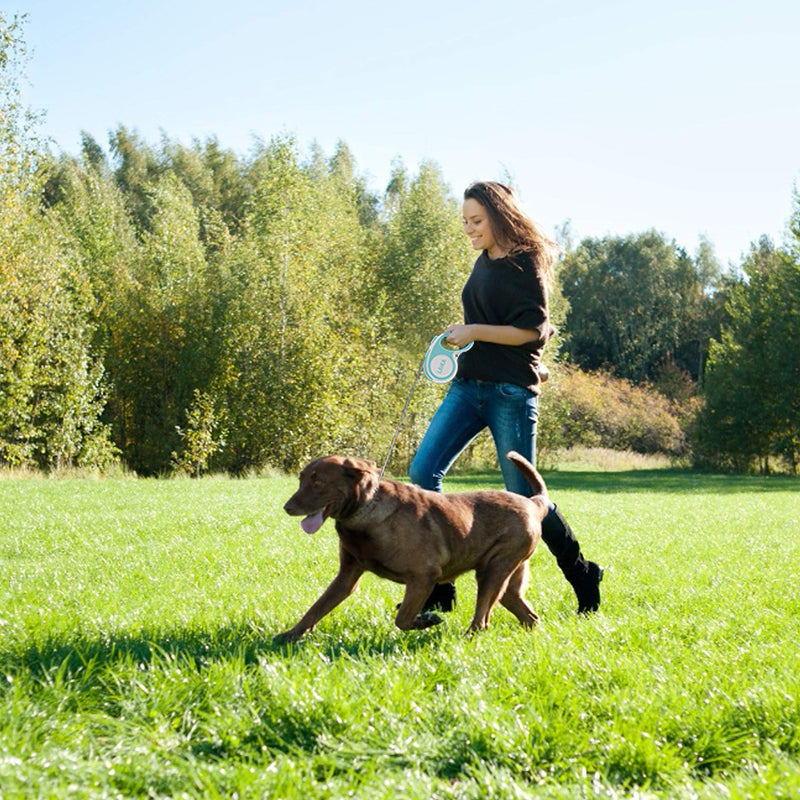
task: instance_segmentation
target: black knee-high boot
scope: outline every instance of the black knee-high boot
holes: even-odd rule
[[[450,612],[455,607],[456,601],[456,588],[455,583],[444,583],[442,584],[436,584],[423,606],[421,613],[437,610],[445,612]]]
[[[578,600],[578,614],[596,611],[600,604],[599,585],[603,576],[603,569],[594,562],[585,560],[580,550],[580,546],[571,528],[555,506],[542,522],[542,539],[556,558],[559,566],[568,582],[572,585]]]

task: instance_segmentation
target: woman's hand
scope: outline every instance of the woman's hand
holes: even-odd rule
[[[445,332],[449,334],[445,341],[446,344],[453,346],[457,348],[462,348],[466,346],[471,342],[475,340],[470,330],[473,326],[462,324],[457,324],[446,327]]]

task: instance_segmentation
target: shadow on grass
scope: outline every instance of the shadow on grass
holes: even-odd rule
[[[390,630],[365,629],[339,636],[316,632],[291,645],[273,644],[272,638],[278,631],[268,631],[248,621],[212,629],[182,629],[112,633],[89,636],[76,631],[65,632],[63,636],[54,636],[19,650],[0,648],[0,671],[9,676],[27,674],[37,679],[46,679],[56,674],[71,676],[125,664],[133,664],[145,670],[171,663],[192,664],[199,671],[213,664],[236,659],[247,665],[257,665],[266,659],[298,656],[308,649],[327,660],[348,659],[370,659],[411,653],[428,648],[433,640],[439,639],[443,633],[436,628],[405,634],[400,639]]]
[[[353,764],[326,743],[347,739],[349,721],[331,714],[329,702],[318,697],[299,703],[291,686],[299,683],[302,697],[311,697],[305,686],[309,665],[338,660],[364,662],[353,667],[358,674],[366,674],[388,654],[410,654],[429,647],[433,638],[441,635],[423,630],[402,638],[390,630],[370,631],[354,628],[338,635],[318,633],[288,647],[271,645],[272,635],[245,621],[205,630],[177,629],[88,636],[74,630],[19,650],[0,648],[0,700],[11,706],[46,708],[69,717],[80,709],[87,730],[98,731],[106,746],[125,753],[130,742],[151,741],[155,730],[175,730],[180,741],[170,753],[181,759],[182,753],[202,762],[244,761],[267,766],[280,753],[304,760],[323,754],[326,774],[351,773]],[[178,795],[169,775],[148,776],[148,786],[164,781],[159,796]],[[242,683],[252,686],[251,713],[241,715]],[[129,797],[126,771],[118,769],[113,783]],[[274,674],[266,666],[280,663],[286,668]]]
[[[654,469],[610,472],[586,471],[547,471],[542,473],[549,490],[554,493],[560,490],[584,491],[608,494],[617,493],[673,493],[736,494],[741,493],[800,492],[800,479],[789,476],[739,476],[702,473],[688,470]],[[502,489],[503,485],[498,472],[481,472],[469,474],[455,474],[448,477],[445,490],[453,492],[490,488]]]

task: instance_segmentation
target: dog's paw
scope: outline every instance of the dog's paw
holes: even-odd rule
[[[291,630],[273,636],[272,645],[278,646],[296,642],[300,639],[302,634],[299,634]]]
[[[423,629],[443,623],[443,619],[437,614],[429,612],[425,612],[417,616],[412,623],[412,629]]]

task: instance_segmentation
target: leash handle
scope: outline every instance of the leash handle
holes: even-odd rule
[[[446,332],[434,337],[423,360],[423,365],[426,377],[434,383],[441,384],[451,381],[457,371],[457,360],[459,355],[472,347],[475,342],[470,342],[464,347],[455,349],[446,347],[443,342],[450,334]]]

